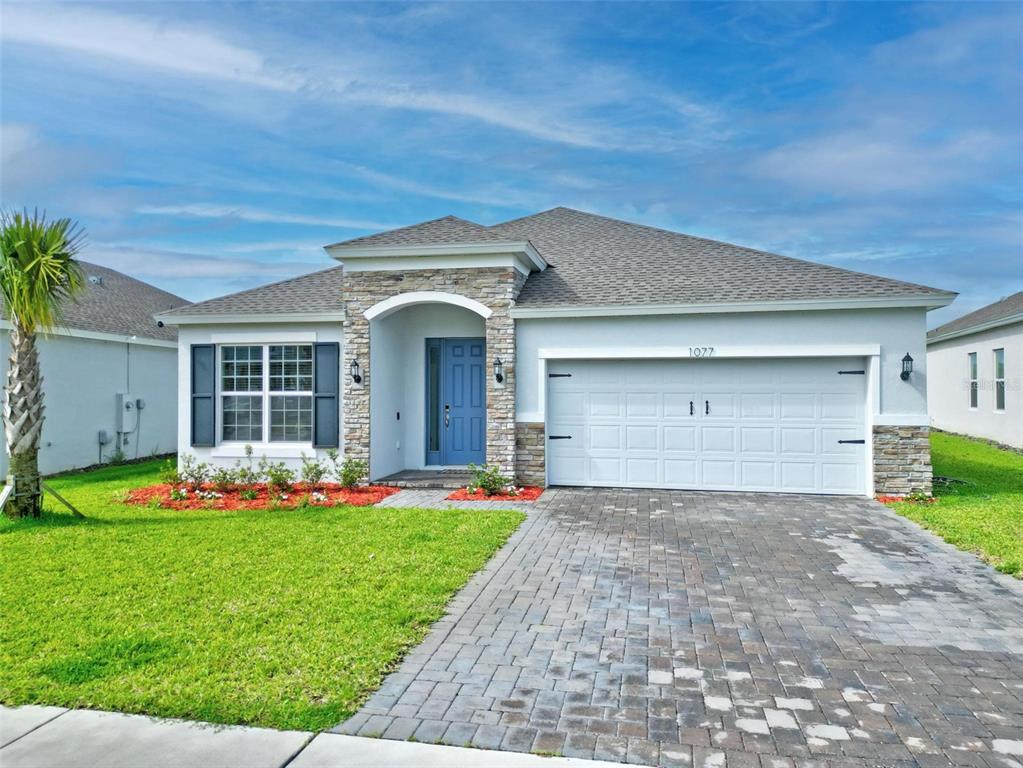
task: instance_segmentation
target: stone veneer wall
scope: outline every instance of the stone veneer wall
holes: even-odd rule
[[[541,422],[516,422],[516,450],[515,457],[517,482],[523,485],[546,486],[545,469],[545,424]]]
[[[344,333],[344,437],[345,455],[369,461],[370,443],[370,403],[372,383],[369,324],[363,313],[382,300],[398,294],[419,291],[436,291],[456,294],[477,300],[494,312],[486,321],[487,389],[486,461],[498,465],[505,474],[513,475],[515,463],[515,347],[514,321],[508,313],[527,277],[513,268],[435,269],[355,272],[343,274],[342,295],[345,310]],[[505,381],[500,386],[493,380],[492,365],[496,357],[502,358]],[[359,360],[363,382],[357,386],[347,374],[352,359]]]
[[[904,495],[912,493],[924,493],[929,495],[932,491],[932,469],[928,426],[885,426],[875,425],[873,431],[873,453],[874,491],[876,495]]]

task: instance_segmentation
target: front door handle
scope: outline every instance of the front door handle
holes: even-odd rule
[[[450,405],[445,403],[444,410],[444,422],[445,428],[449,428],[450,414]]]

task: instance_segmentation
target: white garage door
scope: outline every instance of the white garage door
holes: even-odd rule
[[[865,365],[863,359],[750,359],[550,361],[548,367],[547,463],[549,483],[560,485],[863,494],[866,486]]]

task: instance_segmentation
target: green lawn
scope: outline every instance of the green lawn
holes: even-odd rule
[[[154,462],[55,478],[51,484],[89,517],[83,522],[52,508],[40,521],[0,521],[0,703],[41,703],[297,729],[323,730],[348,717],[408,648],[420,641],[454,592],[491,557],[523,519],[521,512],[394,510],[367,508],[313,508],[290,511],[171,511],[123,505],[115,501],[125,489],[157,482],[158,463]]]
[[[932,456],[935,476],[962,481],[946,484],[936,483],[934,492],[939,501],[932,504],[897,503],[890,505],[901,514],[930,529],[955,546],[975,553],[1002,571],[1023,579],[1023,455],[999,449],[986,443],[950,434],[935,432],[931,436]]]

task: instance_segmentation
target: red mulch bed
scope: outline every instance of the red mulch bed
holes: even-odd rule
[[[875,498],[876,500],[882,503],[892,503],[905,502],[918,504],[923,503],[929,504],[938,502],[937,497],[930,497],[925,499],[911,498],[905,496],[889,495],[880,495]]]
[[[170,496],[172,489],[179,487],[166,484],[159,484],[130,490],[126,503],[146,506],[156,500],[162,508],[181,510],[190,509],[211,509],[230,510],[265,509],[271,506],[271,496],[265,483],[253,486],[252,490],[256,490],[256,499],[242,499],[240,489],[233,489],[222,492],[220,497],[204,498],[189,489],[186,499],[172,500]],[[303,484],[296,484],[291,492],[278,495],[275,507],[293,509],[303,503],[313,506],[327,507],[341,505],[370,506],[399,491],[397,487],[383,486],[361,486],[351,489],[343,489],[339,484],[325,483],[315,490]],[[323,493],[325,498],[316,501],[310,497],[313,492]],[[204,485],[203,491],[215,491],[211,485]]]
[[[481,490],[469,495],[467,488],[461,488],[455,491],[446,497],[449,500],[490,501],[534,501],[538,499],[545,489],[533,486],[526,486],[521,488],[519,494],[515,495],[501,494],[497,494],[488,496]]]

